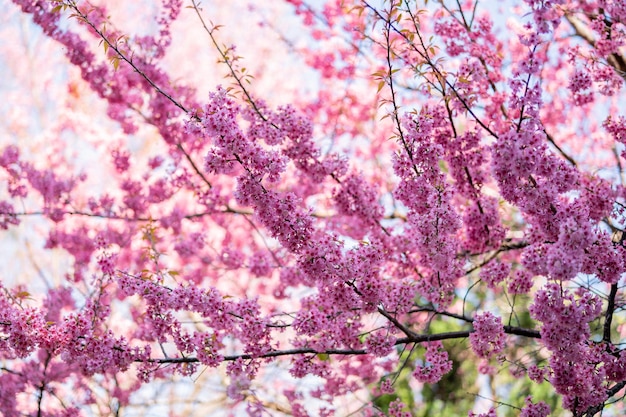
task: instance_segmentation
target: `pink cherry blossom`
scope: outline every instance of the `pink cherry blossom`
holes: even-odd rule
[[[626,10],[619,1],[523,0],[488,5],[475,1],[437,1],[290,0],[239,2],[162,0],[158,2],[11,0],[0,17],[2,92],[0,127],[0,235],[4,262],[0,270],[0,415],[64,416],[165,413],[192,405],[196,414],[330,416],[334,415],[405,416],[441,408],[458,415],[547,417],[552,400],[576,416],[625,413],[619,397],[626,383],[624,278],[626,271],[626,116],[623,109],[626,66]],[[476,387],[484,378],[494,387],[508,386],[512,375],[525,396],[514,398],[507,390],[493,389],[488,399]],[[525,397],[538,383],[547,399]]]

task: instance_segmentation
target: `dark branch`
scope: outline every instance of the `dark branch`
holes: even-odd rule
[[[611,327],[613,315],[615,308],[615,299],[617,292],[617,284],[612,284],[610,292],[608,299],[608,304],[607,309],[605,313],[605,321],[603,331],[603,341],[608,342],[606,343],[611,343]]]
[[[251,359],[264,359],[307,354],[318,355],[316,354],[347,356],[350,355],[364,355],[370,353],[364,349],[332,349],[319,351],[311,348],[296,348],[286,350],[276,351],[272,351],[259,355],[242,354],[234,355],[227,355],[223,357],[223,361],[234,361],[238,359],[250,360]],[[411,344],[453,339],[461,339],[469,337],[473,330],[458,331],[432,334],[417,334],[396,340],[395,345]],[[504,326],[505,333],[515,335],[533,338],[541,338],[540,333],[534,330],[509,326]],[[147,362],[162,364],[200,363],[196,357],[183,357],[181,358],[148,359]],[[145,362],[142,360],[136,360],[136,362]]]

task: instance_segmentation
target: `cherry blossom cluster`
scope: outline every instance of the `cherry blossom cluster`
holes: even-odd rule
[[[626,145],[626,117],[620,116],[615,120],[610,117],[605,120],[603,124],[606,130],[611,134],[615,141],[619,142]],[[626,154],[626,150],[622,150],[622,158]]]
[[[424,108],[417,117],[406,116],[403,121],[402,149],[394,155],[394,171],[401,180],[393,194],[409,209],[409,229],[407,235],[412,237],[409,243],[411,251],[419,254],[419,263],[424,268],[423,279],[418,281],[419,290],[426,299],[446,307],[451,301],[451,293],[462,270],[461,266],[455,256],[458,246],[455,234],[462,224],[450,201],[450,191],[444,176],[438,165],[438,161],[442,156],[443,150],[436,138],[449,134],[442,108]]]
[[[525,400],[525,404],[520,414],[520,417],[546,417],[550,415],[550,410],[548,406],[545,402],[541,401],[535,404],[532,401],[531,397],[527,397]]]
[[[432,342],[427,344],[424,359],[424,364],[417,366],[413,373],[413,374],[418,381],[425,383],[436,383],[446,374],[452,369],[452,362],[449,360],[447,352],[444,350],[441,342]]]
[[[499,353],[504,349],[505,343],[505,337],[504,330],[500,318],[495,317],[490,311],[475,315],[473,323],[474,331],[470,336],[470,341],[472,348],[477,355],[483,358],[488,358]]]
[[[585,410],[606,400],[606,394],[603,388],[607,364],[613,369],[614,358],[604,361],[612,355],[607,355],[600,345],[589,341],[590,332],[589,323],[596,319],[601,311],[601,304],[599,299],[589,292],[581,289],[577,295],[565,290],[555,283],[550,283],[537,293],[535,302],[530,308],[531,315],[542,323],[541,331],[542,343],[553,353],[550,359],[551,372],[548,378],[558,392],[564,395],[564,405],[575,412]]]
[[[221,352],[224,336],[238,337],[245,346],[244,352],[256,356],[266,352],[271,346],[269,339],[270,335],[267,319],[260,314],[259,307],[255,300],[246,299],[236,302],[225,301],[216,289],[204,290],[193,286],[181,287],[171,289],[148,280],[128,276],[119,278],[120,289],[125,296],[140,294],[147,304],[143,337],[161,342],[173,341],[181,353],[195,352],[202,363],[211,366],[218,366],[223,359]],[[180,310],[197,312],[203,319],[208,331],[189,333],[175,317],[173,313]]]
[[[15,146],[11,145],[3,149],[0,159],[0,165],[8,173],[8,192],[13,197],[27,198],[29,189],[36,192],[43,201],[43,210],[52,220],[59,221],[63,218],[63,210],[70,199],[70,194],[82,177],[59,178],[52,170],[38,169],[31,163],[20,160],[20,150]],[[8,205],[4,211],[7,223],[15,223],[16,219],[9,216],[13,212]]]
[[[533,318],[542,322],[541,332],[542,336],[542,341],[550,350],[561,352],[565,355],[572,355],[570,359],[575,360],[577,355],[581,350],[580,344],[586,341],[590,335],[589,324],[601,313],[601,304],[599,299],[589,292],[583,291],[577,298],[570,292],[561,288],[557,283],[549,283],[542,289],[538,291],[534,303],[529,310]]]

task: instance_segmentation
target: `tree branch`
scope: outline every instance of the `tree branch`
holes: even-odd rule
[[[364,355],[370,353],[364,349],[340,349],[318,350],[310,348],[297,348],[268,352],[260,355],[242,354],[224,356],[224,361],[234,361],[238,359],[248,360],[253,359],[265,359],[306,354],[319,354],[344,356],[349,355]],[[395,340],[395,345],[411,344],[453,339],[460,339],[469,337],[473,330],[467,330],[448,332],[433,334],[415,334],[409,330],[414,335]],[[182,357],[180,358],[168,358],[141,360],[135,360],[135,362],[146,362],[162,364],[200,363],[196,357]],[[541,338],[540,334],[537,330],[508,326],[504,326],[504,333],[532,338]]]
[[[610,292],[608,299],[608,304],[607,309],[605,313],[605,321],[603,331],[603,341],[608,342],[606,343],[611,343],[611,327],[613,315],[615,308],[615,300],[618,288],[616,284],[612,284]]]

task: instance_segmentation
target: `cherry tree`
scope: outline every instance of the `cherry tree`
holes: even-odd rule
[[[523,416],[621,414],[626,387],[626,299],[621,282],[626,271],[625,202],[626,115],[621,105],[626,74],[626,6],[620,1],[527,0],[515,2],[368,0],[234,2],[165,0],[157,2],[13,0],[3,21],[2,69],[7,99],[2,106],[0,220],[5,257],[0,286],[0,414],[7,416],[127,415],[138,409],[163,416],[214,412],[259,415],[422,415]]]

